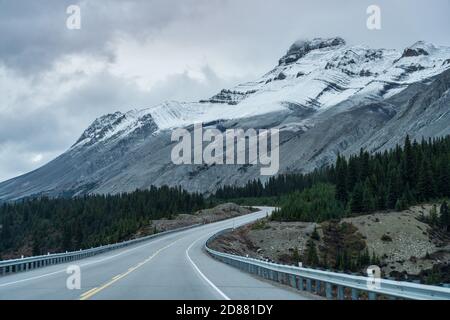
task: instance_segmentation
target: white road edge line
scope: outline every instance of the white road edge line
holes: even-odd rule
[[[80,264],[80,267],[83,267],[103,262],[133,251],[146,246],[162,241],[164,237],[158,238],[138,246],[133,248],[127,249],[114,255],[99,259],[89,262],[82,264]],[[12,285],[30,281],[39,279],[47,277],[61,273],[66,272],[66,268],[62,270],[60,270],[40,275],[14,281],[5,283],[0,283],[0,287],[4,287]],[[193,265],[204,278],[208,282],[215,288],[220,292],[221,292],[218,288],[203,275],[196,265],[192,261],[187,253],[191,246],[200,239],[197,239],[188,249],[186,252],[188,258]],[[179,233],[174,233],[175,235],[179,235]],[[40,269],[33,269],[32,271],[38,270]],[[181,234],[184,230],[180,232]],[[230,300],[229,298],[226,300]],[[70,263],[65,263],[68,264]],[[223,293],[222,293],[226,297]]]
[[[205,237],[203,235],[202,237],[194,241],[186,250],[186,256],[188,260],[201,277],[220,295],[226,300],[232,300],[224,293],[211,281],[204,275],[198,267],[193,261],[189,255],[189,252],[192,246],[196,243],[201,239]]]
[[[99,263],[115,258],[124,254],[129,253],[143,247],[160,242],[165,238],[163,236],[162,238],[152,239],[147,243],[145,243],[133,248],[129,248],[117,254],[103,258],[88,262],[79,264],[80,267],[83,267]],[[32,277],[14,281],[1,284],[0,282],[0,287],[5,287],[7,286],[25,282],[39,279],[51,276],[57,274],[66,272],[66,268],[62,270],[60,270],[40,275]],[[32,271],[39,270],[39,268],[35,269],[30,270]],[[71,264],[67,262],[63,264]],[[174,234],[178,235],[177,233]],[[74,262],[76,261],[71,261]]]

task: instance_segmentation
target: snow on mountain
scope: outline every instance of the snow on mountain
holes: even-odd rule
[[[103,142],[112,139],[117,139],[126,136],[131,133],[141,129],[147,126],[152,126],[157,127],[147,108],[142,110],[132,110],[125,113],[120,112],[116,112],[112,114],[108,114],[97,119],[87,128],[78,140],[72,147],[89,146],[99,142]]]
[[[183,102],[169,101],[146,109],[118,112],[100,117],[88,127],[71,149],[42,167],[19,177],[0,183],[0,200],[12,200],[40,195],[61,196],[73,196],[87,194],[110,194],[163,185],[178,186],[190,191],[211,192],[224,185],[242,185],[251,180],[261,178],[259,166],[235,165],[218,166],[190,165],[174,165],[170,159],[174,144],[171,140],[171,128],[184,127],[196,122],[202,122],[221,130],[236,128],[280,128],[280,173],[307,172],[334,162],[337,154],[351,155],[363,148],[371,152],[383,151],[401,143],[408,133],[413,139],[450,135],[450,48],[437,46],[421,41],[401,51],[347,45],[341,38],[296,41],[278,62],[277,66],[255,81],[244,83],[232,88],[222,90],[211,98],[196,102]]]
[[[98,118],[83,134],[75,146],[92,144],[96,142],[126,135],[149,123],[154,123],[159,130],[186,126],[196,122],[208,122],[220,119],[224,120],[244,118],[294,108],[307,108],[320,112],[351,98],[356,98],[369,102],[379,101],[390,97],[412,84],[441,73],[450,67],[450,48],[436,46],[432,44],[420,41],[402,51],[384,49],[373,49],[363,46],[349,46],[343,39],[338,38],[305,40],[295,42],[281,59],[275,68],[255,81],[240,84],[233,88],[223,90],[209,99],[188,103],[169,101],[147,109],[130,111],[124,114],[119,112]]]

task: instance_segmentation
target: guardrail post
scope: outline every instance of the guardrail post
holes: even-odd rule
[[[328,282],[326,284],[326,297],[327,299],[331,299],[333,298],[332,291],[332,284]]]
[[[296,279],[295,275],[289,275],[289,279],[290,285],[291,287],[296,288]]]
[[[354,288],[353,287],[351,292],[352,298],[352,300],[358,300],[359,298],[359,290]]]
[[[338,300],[344,300],[344,287],[340,285],[337,288],[337,296]]]
[[[315,290],[316,294],[320,295],[321,289],[321,282],[317,280],[315,282]]]
[[[378,295],[374,292],[368,292],[368,296],[369,300],[376,300],[377,296]]]
[[[304,278],[300,277],[298,279],[298,289],[301,291],[305,290],[304,289],[304,284],[303,279]]]
[[[312,290],[312,286],[311,279],[307,278],[306,281],[306,287],[308,292],[311,292]]]

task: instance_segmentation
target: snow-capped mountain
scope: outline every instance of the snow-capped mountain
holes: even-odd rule
[[[305,171],[333,162],[337,153],[353,153],[363,146],[373,151],[390,147],[401,141],[407,133],[417,137],[450,134],[449,91],[450,48],[420,41],[401,51],[348,45],[340,38],[296,41],[273,69],[255,81],[241,84],[229,89],[224,89],[212,97],[196,102],[166,102],[150,108],[106,115],[94,121],[67,152],[38,170],[0,184],[0,198],[11,199],[43,193],[57,195],[62,193],[79,194],[90,192],[105,193],[127,191],[152,185],[180,185],[189,190],[210,191],[223,184],[241,184],[258,176],[259,168],[236,166],[174,166],[170,160],[170,129],[189,126],[197,122],[218,126],[222,129],[229,127],[277,127],[282,129],[281,172]]]
[[[369,103],[388,98],[401,91],[411,84],[441,73],[450,67],[450,47],[438,47],[426,42],[420,41],[400,52],[396,50],[374,49],[362,46],[348,46],[341,37],[327,39],[318,38],[308,41],[298,41],[293,44],[274,69],[264,75],[256,81],[240,84],[233,88],[223,90],[209,99],[187,103],[171,101],[143,110],[133,110],[124,114],[117,112],[97,119],[83,135],[77,143],[87,143],[89,137],[101,141],[119,134],[125,135],[149,122],[154,122],[159,130],[186,126],[195,122],[205,123],[217,120],[238,119],[294,108],[310,108],[316,111],[323,111],[351,98]]]

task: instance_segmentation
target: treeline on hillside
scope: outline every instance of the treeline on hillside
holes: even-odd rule
[[[334,171],[334,183],[336,187],[336,199],[348,205],[351,212],[371,212],[375,210],[394,209],[402,210],[413,204],[450,196],[450,137],[411,143],[407,136],[403,149],[399,146],[389,152],[372,155],[363,151],[357,156],[352,156],[347,160],[340,156],[337,159]]]
[[[319,182],[328,182],[331,168],[327,167],[323,169],[317,169],[310,173],[306,174],[283,174],[271,177],[263,184],[259,179],[250,181],[245,186],[224,186],[218,189],[214,195],[214,198],[221,199],[257,198],[264,197],[275,197],[291,193],[295,191],[301,191],[314,185]]]
[[[43,254],[68,250],[76,250],[120,241],[128,239],[141,227],[149,225],[150,220],[164,218],[169,218],[176,214],[183,213],[192,213],[205,207],[205,202],[203,196],[198,194],[191,194],[179,188],[160,187],[160,188],[152,187],[148,190],[138,191],[116,195],[95,195],[69,199],[65,198],[51,199],[47,198],[31,199],[13,203],[5,203],[0,205],[0,255],[6,253],[11,254],[22,248],[30,247],[33,255]]]
[[[297,191],[285,197],[282,202],[281,210],[276,210],[272,215],[272,220],[285,221],[324,221],[332,219],[337,219],[342,217],[346,214],[346,209],[342,202],[335,199],[335,187],[330,184],[319,183],[302,191]]]
[[[334,165],[320,169],[308,174],[281,175],[270,179],[264,184],[258,181],[253,181],[242,187],[225,187],[217,191],[215,197],[220,198],[238,198],[244,196],[275,196],[297,192],[286,199],[282,205],[282,209],[274,214],[275,219],[286,220],[322,221],[330,217],[329,208],[337,208],[334,216],[339,216],[350,213],[369,213],[376,210],[395,209],[402,210],[413,204],[450,196],[450,137],[440,138],[412,142],[407,136],[403,147],[397,146],[393,150],[372,154],[363,150],[358,154],[347,159],[339,155]],[[315,209],[315,217],[305,211]],[[313,192],[314,198],[310,197]],[[333,202],[325,205],[329,201]]]

